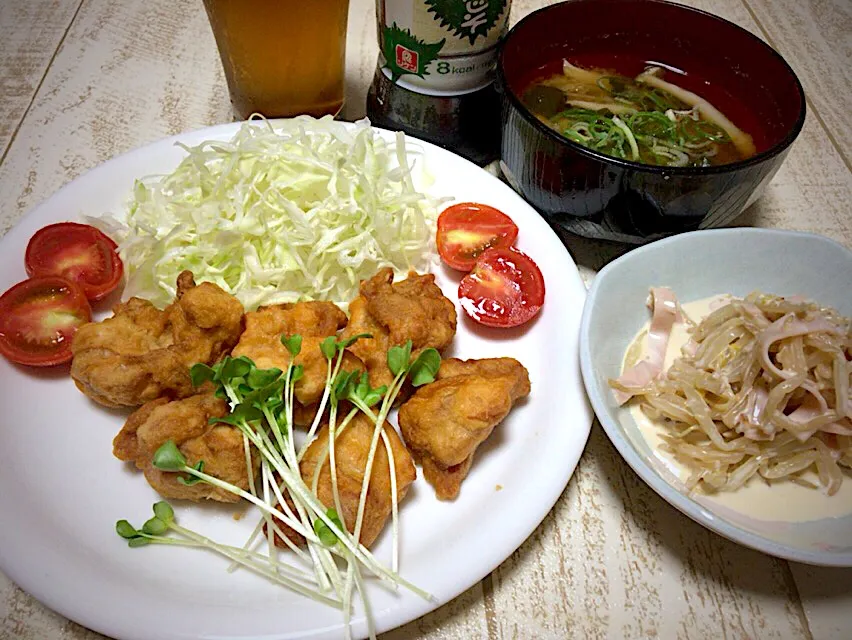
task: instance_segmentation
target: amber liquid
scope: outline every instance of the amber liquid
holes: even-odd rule
[[[302,114],[317,116],[339,113],[344,97],[345,44],[349,0],[203,0],[221,56],[234,110],[241,120],[256,112],[268,117],[286,117]]]

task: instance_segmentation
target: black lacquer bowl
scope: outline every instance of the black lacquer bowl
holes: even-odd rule
[[[744,29],[710,14],[661,0],[573,0],[546,7],[525,17],[506,35],[498,58],[497,83],[503,97],[501,167],[515,189],[553,223],[575,234],[639,244],[678,232],[728,225],[761,194],[762,190],[777,171],[804,123],[806,109],[803,88],[791,68],[777,52]],[[647,62],[661,63],[687,72],[674,82],[707,98],[754,138],[758,152],[749,159],[725,165],[697,168],[669,168],[636,163],[601,154],[566,139],[537,119],[523,104],[520,97],[532,82],[561,67],[563,58],[582,66],[586,60],[614,60],[619,72],[632,75],[640,72]]]

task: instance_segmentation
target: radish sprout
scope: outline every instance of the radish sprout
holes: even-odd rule
[[[154,506],[155,514],[139,531],[123,519],[116,524],[116,531],[132,548],[153,543],[206,547],[232,560],[229,571],[241,566],[319,602],[343,609],[348,638],[353,592],[357,590],[366,610],[369,636],[374,637],[374,625],[361,572],[362,568],[394,588],[402,586],[426,599],[434,598],[399,576],[398,492],[394,452],[384,428],[392,408],[407,379],[416,387],[433,381],[440,366],[440,356],[435,349],[425,349],[412,359],[412,342],[389,348],[386,361],[394,378],[389,387],[371,388],[366,371],[342,371],[344,350],[367,333],[339,341],[332,335],[319,345],[327,361],[325,388],[305,444],[297,452],[293,428],[295,385],[305,375],[302,366],[294,364],[303,343],[300,335],[280,337],[291,358],[286,369],[258,369],[249,357],[227,357],[212,367],[200,363],[193,366],[190,373],[194,387],[213,382],[216,395],[230,403],[229,415],[209,418],[211,424],[225,423],[239,430],[245,443],[248,491],[204,472],[204,460],[191,467],[173,440],[166,441],[156,450],[151,463],[159,470],[178,474],[178,481],[187,484],[204,482],[234,494],[260,508],[262,518],[243,548],[221,545],[176,524],[171,506],[161,501]],[[380,438],[387,454],[390,476],[393,549],[390,569],[381,564],[360,541],[372,470]],[[334,443],[360,412],[375,425],[360,490],[355,521],[348,530],[337,482],[338,464]],[[328,406],[328,442],[318,457],[310,488],[304,481],[299,465],[315,433]],[[317,497],[318,475],[327,462],[329,466],[333,504],[323,505]],[[277,556],[275,548],[277,536],[306,568],[295,567]],[[263,528],[269,548],[268,556],[251,550]],[[282,524],[303,538],[307,545],[307,553],[287,537]],[[347,401],[352,408],[341,414],[341,401]],[[258,458],[260,486],[254,485]],[[346,562],[345,573],[336,562],[335,558]],[[169,532],[178,533],[180,538],[166,536]]]

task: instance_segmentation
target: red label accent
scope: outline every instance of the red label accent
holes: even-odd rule
[[[400,44],[396,44],[395,49],[396,63],[399,68],[412,73],[417,73],[419,69],[419,58],[418,53],[407,48]]]

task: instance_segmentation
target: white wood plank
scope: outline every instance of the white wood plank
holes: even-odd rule
[[[25,211],[89,168],[123,152],[160,138],[211,123],[228,121],[231,116],[224,79],[210,28],[201,3],[193,0],[136,2],[126,0],[85,3],[66,37],[62,50],[46,75],[41,89],[0,170],[0,233],[4,233]]]
[[[4,574],[0,571],[0,638],[7,640],[104,640],[104,636],[86,629],[68,620],[48,609],[36,600],[15,586]]]
[[[852,570],[843,568],[830,568],[809,566],[790,562],[790,567],[802,600],[803,609],[806,615],[813,638],[821,640],[848,640],[852,631]]]
[[[494,572],[495,617],[501,638],[650,638],[809,638],[795,594],[785,582],[786,563],[733,544],[699,526],[663,501],[628,468],[597,423],[577,472],[554,510],[524,545]]]
[[[483,596],[482,587],[479,583],[430,614],[403,626],[379,636],[379,640],[409,640],[414,637],[423,640],[465,640],[488,637],[489,630],[487,601]]]
[[[809,126],[818,121],[825,130],[833,148],[843,156],[847,169],[852,168],[852,157],[846,145],[852,136],[852,121],[848,116],[848,101],[852,94],[852,3],[819,0],[809,2],[753,0],[743,0],[768,40],[788,61],[800,77],[809,100]],[[821,232],[849,246],[852,242],[848,204],[852,198],[852,178],[838,169],[821,172],[826,145],[800,144],[793,152],[798,154],[797,162],[790,163],[776,180],[777,188],[765,205],[769,210],[763,218],[766,222]],[[789,563],[813,638],[838,639],[849,638],[852,618],[852,569],[832,569]],[[808,191],[813,201],[797,201],[795,209],[788,198],[796,191],[795,184]],[[808,211],[810,216],[799,215],[800,211]]]
[[[0,92],[3,102],[3,108],[0,112],[0,159],[4,155],[9,143],[28,108],[43,78],[51,59],[59,46],[82,0],[6,0],[0,4]]]
[[[794,0],[742,0],[755,19],[765,37],[785,58],[800,78],[815,116],[823,123],[837,150],[843,156],[847,166],[852,168],[852,154],[847,147],[852,137],[852,121],[849,117],[849,101],[852,91],[852,3],[829,0],[812,0],[808,2],[798,2]]]

